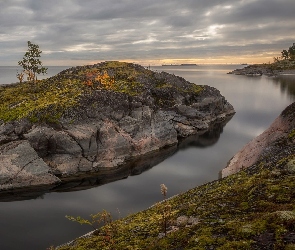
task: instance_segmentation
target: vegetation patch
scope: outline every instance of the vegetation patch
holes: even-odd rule
[[[295,135],[295,129],[294,129],[289,133],[288,138],[290,139],[294,139]]]
[[[10,86],[0,87],[0,98],[1,102],[0,107],[0,120],[6,122],[25,118],[29,118],[32,122],[49,121],[57,121],[60,117],[65,109],[76,105],[83,90],[83,86],[78,82],[74,80],[65,80],[53,82],[49,79],[34,83],[28,82]]]
[[[141,94],[143,89],[143,84],[138,81],[137,78],[139,75],[144,74],[147,76],[151,75],[149,70],[145,70],[134,67],[134,65],[128,63],[111,61],[100,64],[99,67],[90,68],[86,68],[78,73],[80,75],[84,75],[84,79],[83,83],[93,88],[100,89],[104,89],[113,91],[127,94],[133,96]]]
[[[295,179],[294,172],[287,171],[287,163],[279,162],[280,168],[267,169],[263,165],[257,166],[253,175],[253,169],[249,172],[243,171],[232,176],[197,187],[185,193],[159,203],[149,209],[116,221],[109,221],[108,224],[98,229],[89,237],[77,239],[72,246],[63,246],[58,249],[183,249],[292,249],[295,242],[295,205],[294,201],[295,195]],[[183,224],[179,223],[179,219],[184,218],[195,218],[195,223],[190,223],[188,219]]]
[[[4,86],[0,87],[0,121],[7,122],[24,118],[27,118],[33,122],[58,122],[67,109],[79,106],[81,98],[85,98],[93,96],[97,92],[102,90],[120,93],[132,97],[140,97],[145,102],[147,95],[155,98],[154,105],[162,107],[170,106],[174,106],[175,93],[178,95],[197,95],[202,91],[203,87],[188,82],[181,78],[164,73],[157,73],[135,64],[111,61],[92,65],[75,67],[65,70],[54,76],[41,81],[33,80],[13,85]]]
[[[271,66],[272,69],[278,70],[295,69],[295,44],[294,42],[292,46],[291,46],[286,50],[281,51],[281,57],[276,57],[274,58],[274,62]]]

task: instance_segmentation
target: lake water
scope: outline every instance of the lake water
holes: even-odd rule
[[[20,201],[0,202],[0,249],[45,249],[51,245],[58,245],[66,242],[92,230],[89,226],[69,222],[64,215],[81,216],[86,218],[90,215],[105,209],[111,212],[115,218],[124,216],[147,208],[161,199],[160,184],[164,183],[168,188],[168,196],[172,196],[204,183],[218,178],[218,172],[225,167],[231,157],[248,142],[266,129],[285,107],[295,100],[295,76],[286,76],[277,78],[261,77],[252,77],[229,75],[225,74],[241,65],[201,65],[196,67],[175,66],[171,67],[152,67],[153,70],[169,72],[181,76],[190,81],[199,84],[206,84],[217,88],[235,108],[236,114],[222,130],[214,131],[203,138],[201,142],[192,143],[188,146],[177,151],[171,156],[155,166],[139,175],[132,176],[100,186],[73,192],[54,192],[45,194],[35,199]],[[0,84],[5,84],[17,81],[15,76],[17,67],[0,67]],[[57,73],[67,67],[49,67],[49,76]]]

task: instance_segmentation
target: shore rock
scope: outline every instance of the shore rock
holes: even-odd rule
[[[230,72],[227,73],[230,74],[236,75],[255,76],[260,76],[264,75],[269,76],[288,75],[295,75],[294,62],[291,63],[293,64],[287,65],[278,63],[268,64],[259,64],[249,65],[245,67],[240,69],[236,69]]]
[[[246,169],[253,165],[261,163],[260,159],[264,159],[264,164],[267,164],[266,158],[270,162],[275,158],[282,154],[290,155],[290,151],[291,152],[295,151],[294,147],[295,143],[295,121],[294,117],[295,113],[295,102],[286,108],[276,119],[267,130],[244,146],[229,162],[226,168],[221,171],[221,177],[225,177],[238,172],[242,169]]]
[[[5,190],[13,188],[17,188],[25,186],[31,186],[50,185],[59,183],[61,181],[59,179],[50,173],[50,169],[46,163],[40,158],[36,152],[27,141],[15,141],[9,143],[5,145],[5,148],[1,147],[1,151],[0,160],[1,164],[0,171],[0,185],[2,190]]]
[[[127,162],[169,146],[177,145],[178,139],[206,132],[217,123],[223,123],[234,114],[234,109],[216,89],[208,86],[198,86],[188,82],[182,78],[163,72],[159,73],[150,71],[138,65],[115,63],[116,67],[108,67],[107,63],[89,66],[72,68],[46,80],[53,83],[69,79],[77,81],[88,79],[86,84],[89,85],[89,70],[91,73],[91,87],[86,89],[80,96],[78,104],[64,111],[57,123],[33,123],[26,119],[3,123],[0,127],[0,141],[1,147],[0,156],[1,190],[9,188],[26,187],[35,185],[60,183],[60,180],[85,173],[89,174],[119,168]],[[124,75],[117,76],[119,82],[128,85],[132,80],[132,85],[126,94],[125,86],[116,86],[112,89],[101,88],[102,82],[96,81],[102,74],[110,76],[119,69],[124,68]],[[127,73],[132,72],[132,79]]]

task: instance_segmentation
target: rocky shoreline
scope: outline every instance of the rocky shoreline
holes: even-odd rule
[[[133,162],[152,152],[156,152],[164,148],[174,146],[183,138],[204,133],[216,124],[225,123],[235,112],[233,108],[216,89],[208,86],[199,86],[188,82],[184,79],[164,72],[159,73],[148,70],[138,65],[116,62],[106,62],[100,64],[73,68],[66,70],[55,76],[37,83],[28,97],[23,98],[23,91],[16,98],[32,101],[33,109],[27,116],[22,113],[16,115],[23,118],[10,121],[2,121],[0,128],[0,191],[10,192],[12,190],[28,188],[61,185],[65,180],[91,174],[119,169],[129,162]],[[2,113],[2,119],[8,119],[17,112],[28,112],[25,101],[14,101],[16,103],[8,103],[9,108]],[[66,104],[61,105],[55,100],[44,108],[44,104],[39,108],[34,106],[40,103],[39,99],[34,97],[42,91],[40,98],[56,92],[63,95],[58,99]],[[8,98],[4,91],[9,93],[20,85],[2,87],[2,99]],[[69,99],[76,95],[75,99]]]
[[[295,69],[286,69],[278,67],[274,67],[270,65],[264,64],[256,64],[252,65],[249,65],[241,69],[236,69],[230,72],[227,73],[230,74],[236,75],[253,76],[261,76],[263,75],[271,77],[282,75],[295,75]]]
[[[294,140],[292,140],[295,134],[295,121],[294,117],[295,111],[295,103],[293,103],[284,111],[276,119],[270,126],[268,129],[245,145],[237,154],[232,157],[225,168],[221,172],[221,177],[223,178],[230,175],[246,169],[254,165],[254,164],[259,165],[263,161],[265,162],[263,163],[275,161],[276,158],[283,154],[287,155],[294,153]]]
[[[179,138],[178,143],[143,155],[132,159],[130,159],[120,166],[111,168],[100,168],[99,171],[81,172],[77,172],[76,174],[65,176],[58,176],[59,180],[58,183],[46,185],[31,185],[30,187],[16,188],[4,190],[0,191],[0,202],[7,202],[31,199],[35,199],[46,193],[53,192],[65,192],[83,190],[103,185],[115,181],[127,178],[131,176],[137,175],[152,168],[174,154],[180,149],[193,145],[195,147],[205,147],[213,144],[217,142],[222,131],[228,120],[225,120],[221,123],[215,124],[210,130],[192,135],[185,138]]]
[[[231,160],[230,164],[236,164],[235,171],[229,171],[225,168],[222,179],[207,183],[158,203],[146,210],[116,221],[111,221],[101,228],[61,246],[55,248],[61,250],[86,249],[90,246],[95,249],[126,249],[130,248],[139,249],[263,249],[293,249],[295,242],[294,223],[295,219],[294,204],[295,153],[295,102],[287,107],[267,130],[248,144]]]

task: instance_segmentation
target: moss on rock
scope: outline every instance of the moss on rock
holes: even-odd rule
[[[59,119],[64,110],[72,106],[77,104],[79,96],[82,94],[83,86],[78,82],[70,80],[52,81],[50,79],[39,81],[34,84],[28,82],[10,86],[5,86],[0,88],[0,97],[1,101],[0,108],[0,120],[5,122],[27,118],[34,122],[38,121],[47,120],[55,121]]]
[[[58,249],[181,249],[281,249],[290,248],[295,241],[295,206],[294,202],[295,176],[293,172],[285,171],[288,167],[288,162],[282,165],[281,163],[271,169],[266,168],[260,165],[248,172],[244,171],[220,180],[197,187],[182,194],[155,205],[149,209],[111,223],[116,230],[112,230],[109,225],[98,230],[89,237],[77,239],[71,246],[64,246]],[[177,218],[185,216],[197,218],[197,224],[180,226],[175,230],[170,230],[168,234],[163,237],[163,213],[167,204],[171,209],[168,226],[175,229]]]
[[[75,107],[79,107],[81,99],[89,97],[99,91],[107,91],[119,93],[133,97],[141,97],[145,99],[151,98],[151,100],[156,99],[155,105],[161,107],[166,107],[175,103],[170,101],[171,95],[166,95],[167,92],[173,92],[183,96],[188,95],[197,95],[202,91],[203,87],[190,83],[179,77],[173,76],[167,73],[158,73],[147,69],[139,65],[121,62],[111,61],[92,65],[80,66],[67,69],[54,76],[36,83],[27,82],[20,84],[9,85],[0,87],[0,121],[5,122],[27,118],[34,122],[58,122],[68,109]],[[166,91],[159,91],[160,88]]]

